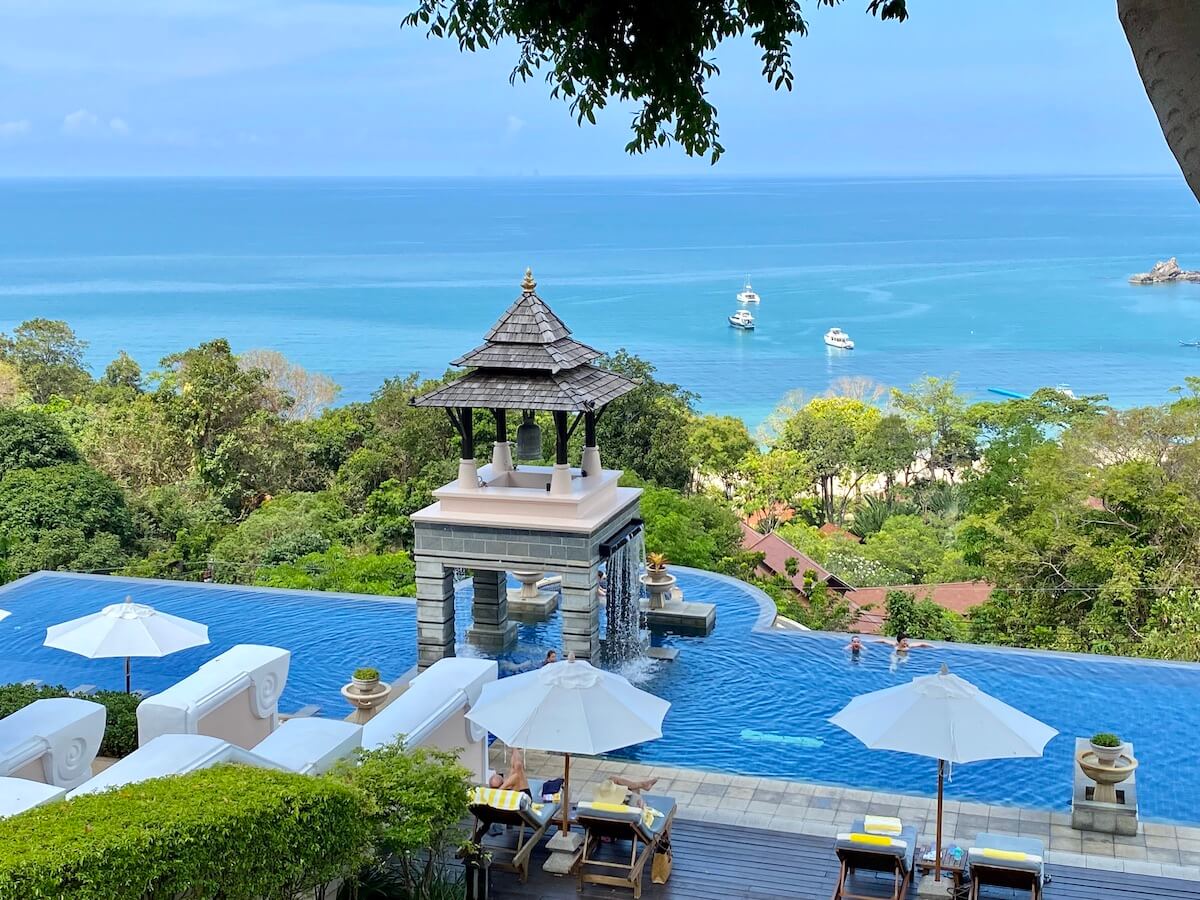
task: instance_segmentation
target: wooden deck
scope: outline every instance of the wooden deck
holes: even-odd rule
[[[694,821],[676,821],[673,828],[674,868],[669,884],[661,886],[650,884],[648,865],[642,900],[771,900],[775,898],[796,898],[800,900],[828,900],[832,895],[837,869],[831,839]],[[1045,889],[1044,900],[1151,900],[1157,898],[1200,900],[1200,882],[1090,869],[1051,866],[1046,867],[1053,880]],[[522,885],[513,874],[498,872],[492,876],[492,900],[607,900],[632,897],[632,891],[592,886],[579,893],[576,879],[552,877],[540,871],[547,852],[541,847],[534,854],[529,883]],[[886,897],[891,890],[875,890],[868,877],[857,881],[854,891]],[[1028,897],[998,890],[987,897],[1003,898]],[[915,885],[908,896],[916,898]]]

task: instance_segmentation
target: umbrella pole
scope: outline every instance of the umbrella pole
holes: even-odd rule
[[[936,840],[936,854],[934,864],[934,882],[940,882],[942,859],[942,846],[943,802],[944,760],[939,759],[938,764],[937,807]]]
[[[569,833],[570,828],[569,823],[569,790],[570,768],[570,754],[564,754],[564,780],[562,792],[562,818],[561,831],[564,835]]]
[[[127,656],[125,659],[125,691],[127,694],[131,693],[131,659]]]

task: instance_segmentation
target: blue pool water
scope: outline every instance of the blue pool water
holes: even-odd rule
[[[718,604],[718,626],[710,637],[663,636],[660,643],[680,649],[678,660],[629,672],[642,687],[672,701],[663,739],[622,753],[628,759],[928,795],[934,788],[934,767],[927,759],[869,751],[825,721],[854,696],[936,671],[942,664],[1000,698],[1059,729],[1042,759],[984,762],[955,768],[947,793],[953,798],[1061,809],[1069,807],[1073,737],[1111,729],[1134,742],[1140,762],[1139,792],[1144,815],[1155,819],[1200,822],[1197,792],[1190,779],[1173,776],[1197,766],[1194,736],[1200,729],[1200,666],[944,645],[912,652],[910,660],[893,671],[888,647],[870,644],[860,664],[850,662],[842,635],[754,631],[762,609],[755,591],[744,584],[707,573],[676,568],[680,586],[690,598]],[[165,687],[237,641],[255,641],[288,647],[294,656],[283,708],[317,702],[328,716],[348,712],[337,691],[354,666],[373,663],[390,679],[409,669],[415,661],[415,608],[409,601],[55,574],[31,576],[0,590],[0,605],[14,614],[0,626],[0,682],[35,678],[72,685],[85,682],[117,687],[121,679],[120,661],[90,661],[40,647],[45,626],[90,612],[131,592],[141,601],[209,624],[212,645],[159,660],[135,660],[135,685],[153,690]],[[543,623],[520,625],[518,647],[500,661],[504,675],[531,666],[560,641],[558,617]],[[459,588],[460,653],[474,652],[460,641],[469,620],[469,584]]]

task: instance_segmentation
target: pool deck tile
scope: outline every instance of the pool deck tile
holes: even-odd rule
[[[587,797],[601,781],[614,774],[637,778],[659,778],[655,791],[676,798],[679,818],[829,838],[850,828],[853,821],[869,811],[876,814],[898,816],[916,827],[924,842],[932,842],[936,826],[933,798],[732,774],[626,762],[621,760],[581,757],[572,759],[572,796]],[[1139,835],[1125,837],[1075,831],[1066,813],[960,801],[945,802],[943,841],[967,844],[981,831],[996,831],[1038,838],[1047,843],[1047,862],[1101,870],[1200,880],[1200,828],[1145,821]],[[545,777],[559,777],[563,765],[559,756],[531,751],[526,755],[529,772]],[[507,765],[503,746],[493,746],[493,764],[503,770]]]

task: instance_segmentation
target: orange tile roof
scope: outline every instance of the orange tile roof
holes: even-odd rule
[[[797,573],[789,579],[797,591],[802,591],[804,586],[804,573],[810,570],[814,571],[819,579],[840,590],[852,590],[851,586],[826,569],[809,556],[793,546],[774,532],[760,534],[743,521],[742,526],[742,549],[747,552],[763,553],[762,569],[766,575],[775,574],[787,576],[787,560],[793,558],[797,560]]]

